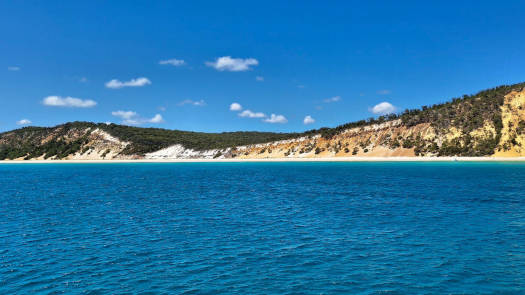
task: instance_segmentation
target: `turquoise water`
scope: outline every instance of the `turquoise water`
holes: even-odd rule
[[[170,164],[44,164],[0,165],[0,294],[308,294],[525,294],[525,164],[513,163],[174,163]]]

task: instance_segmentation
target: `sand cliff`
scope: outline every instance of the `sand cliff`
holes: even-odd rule
[[[184,159],[304,159],[400,157],[498,157],[525,157],[525,83],[508,86],[502,86],[444,104],[427,107],[404,116],[399,116],[372,124],[350,124],[331,129],[327,134],[321,129],[316,132],[287,134],[271,133],[272,138],[288,138],[264,143],[241,145],[233,147],[209,149],[198,148],[204,141],[211,146],[224,139],[225,134],[211,134],[141,128],[90,123],[69,123],[53,127],[30,127],[0,134],[0,153],[5,154],[1,159],[24,160],[129,160],[135,159],[158,160]],[[242,133],[230,135],[229,140],[247,135]],[[184,143],[193,143],[193,149]],[[269,136],[257,134],[251,136]]]

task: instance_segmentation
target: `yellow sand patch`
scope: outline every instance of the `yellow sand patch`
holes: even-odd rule
[[[501,107],[503,127],[501,134],[501,139],[499,144],[500,149],[495,152],[494,157],[508,157],[525,156],[525,133],[518,134],[517,129],[520,123],[521,122],[525,122],[525,89],[518,91],[513,91],[506,95],[505,98],[504,105]]]
[[[492,122],[488,121],[485,121],[484,126],[474,130],[470,133],[471,136],[475,138],[479,138],[486,139],[484,138],[494,137],[496,132],[495,128]]]

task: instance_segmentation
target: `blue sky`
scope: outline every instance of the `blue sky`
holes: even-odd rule
[[[50,126],[74,120],[121,123],[175,129],[213,132],[243,130],[278,131],[298,131],[341,124],[387,112],[436,103],[498,85],[525,81],[525,19],[522,15],[523,5],[520,1],[412,1],[288,1],[236,1],[1,1],[0,9],[0,132],[25,125]],[[240,103],[241,109],[229,110],[232,103]]]

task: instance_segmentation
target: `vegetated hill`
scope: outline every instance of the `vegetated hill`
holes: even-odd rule
[[[372,156],[525,156],[525,83],[502,86],[453,99],[449,102],[350,123],[332,128],[323,128],[302,133],[242,132],[207,133],[125,126],[121,125],[83,122],[68,123],[54,127],[27,127],[0,134],[0,159],[85,159],[213,157],[258,158],[295,157]]]
[[[502,86],[482,91],[476,94],[455,98],[448,102],[406,111],[399,114],[394,114],[373,119],[342,125],[332,129],[322,130],[323,138],[329,138],[353,127],[380,124],[389,121],[401,120],[399,126],[407,128],[418,126],[422,127],[428,125],[435,134],[412,134],[405,138],[383,138],[382,144],[395,147],[399,145],[409,148],[414,147],[416,155],[423,154],[432,154],[442,156],[485,156],[494,154],[496,151],[509,150],[511,146],[520,146],[516,138],[523,134],[525,122],[525,102],[523,98],[525,82],[508,86]],[[516,120],[515,125],[507,126],[507,130],[503,130],[505,126],[505,115],[513,112]],[[512,133],[508,139],[499,146],[502,134]]]
[[[321,157],[344,156],[509,156],[525,156],[525,83],[506,86],[502,86],[453,99],[449,102],[405,111],[399,114],[393,114],[346,124],[333,128],[323,128],[308,133],[318,135],[292,141],[245,148],[236,155],[240,157],[255,158],[280,157]]]
[[[94,157],[109,158],[117,157],[124,158],[140,158],[145,154],[178,144],[190,149],[199,151],[214,149],[223,149],[236,146],[269,142],[296,137],[299,134],[289,133],[251,132],[235,132],[211,133],[193,132],[155,128],[143,128],[113,124],[82,122],[73,122],[47,128],[41,127],[27,127],[0,134],[0,159],[12,159],[23,158],[28,159],[43,158],[64,159],[76,154],[88,154]]]

